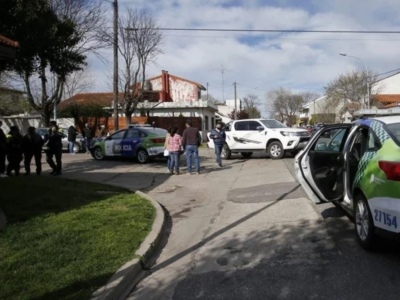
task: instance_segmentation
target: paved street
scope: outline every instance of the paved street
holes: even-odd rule
[[[214,167],[212,150],[201,150],[203,169],[202,175],[186,175],[174,176],[166,175],[165,162],[155,162],[144,166],[128,161],[94,161],[84,154],[64,156],[65,167],[63,176],[115,184],[145,191],[165,207],[169,217],[169,229],[155,265],[131,294],[128,299],[397,299],[400,292],[400,255],[398,243],[384,242],[380,253],[367,253],[359,247],[352,232],[353,225],[340,209],[330,204],[314,206],[293,177],[293,159],[273,160],[263,157],[256,157],[246,160],[238,158],[226,161],[224,168]]]

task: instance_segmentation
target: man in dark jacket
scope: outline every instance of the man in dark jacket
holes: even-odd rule
[[[16,126],[11,126],[10,131],[7,136],[7,140],[6,151],[8,163],[7,170],[7,174],[8,176],[12,176],[12,171],[14,171],[15,175],[19,177],[20,169],[20,163],[22,160],[22,140],[23,138],[19,131],[18,127]]]
[[[187,165],[187,170],[188,174],[192,174],[192,158],[193,156],[195,167],[196,174],[200,174],[200,165],[198,152],[198,148],[201,144],[201,137],[198,129],[193,127],[191,122],[187,120],[186,124],[186,128],[183,133],[182,138],[182,145],[186,153]]]
[[[61,129],[59,129],[55,121],[50,121],[50,128],[48,132],[45,136],[45,143],[47,143],[46,160],[49,165],[52,169],[51,175],[60,175],[62,168],[62,139],[64,136]],[[55,164],[53,160],[54,155],[56,162]]]
[[[74,146],[76,141],[77,131],[75,127],[71,125],[68,129],[68,149],[70,154],[74,154]]]
[[[30,165],[33,157],[35,158],[36,172],[37,175],[40,175],[42,170],[41,162],[42,154],[42,149],[44,142],[41,136],[37,134],[34,127],[28,127],[28,133],[23,137],[22,148],[24,155],[24,164],[26,175],[30,175]]]
[[[82,133],[85,139],[86,149],[86,153],[90,153],[90,150],[92,142],[93,136],[93,132],[88,123],[86,123]]]
[[[210,138],[213,139],[216,157],[216,164],[221,167],[222,167],[221,153],[226,139],[226,135],[221,123],[217,123],[216,128],[212,130],[210,134]]]
[[[0,177],[2,177],[7,176],[4,174],[6,170],[6,162],[5,164],[6,158],[6,151],[7,139],[5,134],[1,127],[2,127],[3,124],[1,120],[0,123]]]

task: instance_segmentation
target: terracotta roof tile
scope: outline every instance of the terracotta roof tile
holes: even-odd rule
[[[0,44],[13,47],[14,48],[19,48],[20,46],[18,42],[16,41],[14,41],[2,35],[0,35]]]
[[[395,103],[400,102],[400,94],[383,94],[379,95],[373,95],[373,98],[382,103],[383,104]]]

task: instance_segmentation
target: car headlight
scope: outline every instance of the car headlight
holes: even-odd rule
[[[283,136],[294,137],[294,136],[301,137],[301,136],[306,137],[310,136],[310,133],[306,131],[302,132],[304,131],[295,132],[287,131],[280,131],[280,132]]]

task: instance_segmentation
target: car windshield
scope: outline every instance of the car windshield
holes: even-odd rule
[[[36,131],[36,133],[42,136],[43,136],[48,133],[48,129],[46,128],[38,128],[34,131]]]
[[[393,139],[396,143],[396,144],[400,146],[400,123],[393,123],[391,124],[387,124],[387,128]]]
[[[161,136],[166,136],[167,132],[167,130],[161,128],[145,127],[140,127],[140,130],[146,133],[147,134]]]
[[[261,122],[268,128],[287,128],[287,126],[280,122],[276,120],[260,120],[260,122]]]

